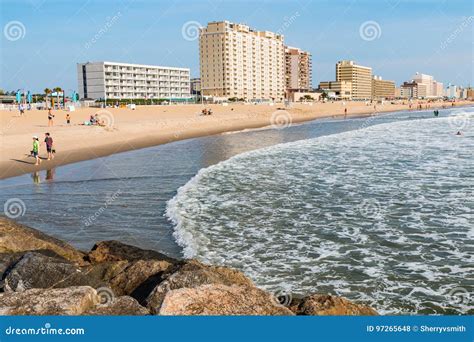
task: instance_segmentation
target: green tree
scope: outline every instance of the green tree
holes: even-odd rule
[[[55,87],[54,90],[55,93],[56,91],[57,99],[57,105],[59,109],[59,104],[60,102],[59,97],[59,93],[62,92],[62,88],[60,87]]]
[[[50,107],[48,103],[48,98],[51,93],[52,93],[51,89],[47,88],[44,89],[45,97],[46,107],[48,108]]]

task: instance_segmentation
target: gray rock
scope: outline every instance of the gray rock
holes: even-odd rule
[[[3,281],[3,287],[5,292],[19,292],[34,288],[52,288],[56,287],[66,279],[72,277],[81,272],[78,267],[65,259],[46,256],[40,253],[34,252],[27,252],[12,266],[5,273]]]

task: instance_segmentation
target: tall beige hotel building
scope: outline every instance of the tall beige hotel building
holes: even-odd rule
[[[280,101],[284,99],[286,86],[285,65],[285,50],[283,36],[272,32],[253,30],[246,25],[231,23],[227,21],[209,22],[207,26],[201,29],[199,38],[200,58],[201,92],[205,96],[212,96],[218,98],[242,98],[246,100],[269,100]]]

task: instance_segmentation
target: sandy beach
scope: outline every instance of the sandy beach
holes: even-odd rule
[[[66,111],[55,110],[54,127],[48,127],[47,111],[41,110],[27,111],[25,116],[20,117],[17,111],[0,111],[1,135],[0,178],[6,178],[70,163],[106,156],[112,154],[171,142],[179,140],[231,131],[269,126],[286,127],[295,123],[333,116],[344,116],[344,109],[347,108],[347,117],[369,115],[386,112],[410,109],[408,104],[378,104],[376,108],[363,102],[349,102],[344,105],[340,102],[330,103],[296,104],[287,109],[279,110],[284,105],[251,105],[237,104],[204,106],[212,109],[212,116],[200,116],[203,105],[141,106],[134,110],[126,108],[109,108],[102,110],[95,108],[82,108],[70,113],[71,117],[71,125],[66,124]],[[37,135],[42,143],[46,132],[50,133],[54,140],[54,146],[56,153],[54,160],[48,161],[44,159],[40,166],[35,166],[33,157],[28,156],[32,146],[32,136]],[[100,118],[104,121],[105,127],[82,125],[91,115],[99,112]],[[430,110],[444,105],[451,107],[450,103],[437,102],[428,104]],[[40,148],[40,157],[45,158],[46,150],[44,142]],[[456,102],[457,107],[473,102]],[[412,110],[416,110],[417,104],[412,104]]]

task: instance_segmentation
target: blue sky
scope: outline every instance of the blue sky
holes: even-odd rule
[[[310,51],[313,55],[313,82],[315,86],[322,80],[333,80],[335,76],[335,63],[342,59],[351,59],[363,65],[371,66],[374,73],[399,84],[418,71],[432,75],[441,82],[463,85],[473,84],[474,13],[472,0],[296,0],[292,1],[272,0],[261,1],[201,0],[196,1],[174,0],[163,1],[139,0],[76,0],[72,1],[48,0],[1,0],[1,51],[0,88],[7,90],[22,88],[38,91],[57,86],[67,89],[77,89],[76,63],[103,60],[158,65],[189,67],[193,76],[199,75],[198,41],[183,38],[182,29],[184,24],[191,21],[205,25],[208,21],[224,20],[245,23],[258,30],[281,31],[285,36],[285,43]],[[360,29],[364,23],[375,28],[375,36],[361,34]]]

